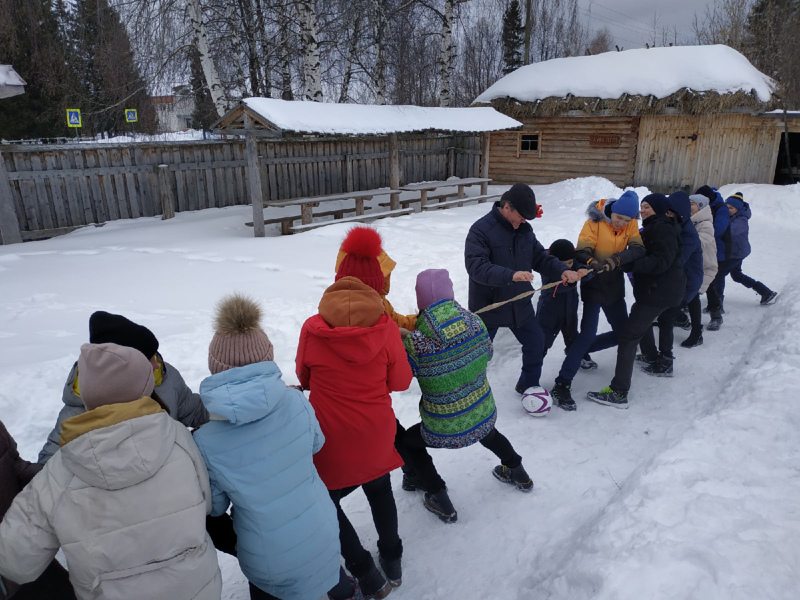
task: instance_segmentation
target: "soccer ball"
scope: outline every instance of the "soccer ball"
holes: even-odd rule
[[[541,387],[537,386],[528,388],[524,393],[522,397],[522,405],[528,414],[535,417],[541,417],[546,416],[550,412],[552,405],[552,399],[548,391]]]

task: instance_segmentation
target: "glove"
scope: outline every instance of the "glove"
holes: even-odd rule
[[[606,266],[606,271],[611,271],[620,266],[620,260],[617,254],[609,256],[603,262]]]
[[[608,267],[605,261],[592,260],[589,265],[592,271],[596,274],[602,273],[608,270]]]

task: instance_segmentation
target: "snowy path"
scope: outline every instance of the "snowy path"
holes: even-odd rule
[[[761,308],[752,292],[729,282],[723,330],[705,334],[705,345],[690,351],[677,346],[686,333],[676,330],[676,376],[667,380],[635,374],[629,411],[619,411],[583,400],[586,392],[609,384],[616,352],[597,352],[598,371],[579,374],[572,387],[579,411],[569,414],[557,409],[540,421],[524,415],[513,389],[520,362],[519,347],[511,335],[501,330],[489,374],[499,410],[498,428],[513,442],[537,486],[526,496],[490,476],[496,458],[481,446],[432,453],[459,512],[459,523],[447,527],[423,509],[421,495],[401,491],[399,471],[393,476],[405,550],[403,584],[391,598],[570,598],[797,598],[799,586],[794,570],[800,556],[798,424],[791,402],[800,388],[800,302],[785,259],[799,231],[800,188],[743,185],[723,188],[723,194],[742,190],[755,211],[750,227],[755,254],[745,262],[745,271],[783,294],[777,307]],[[0,417],[17,438],[23,456],[34,458],[54,421],[65,376],[87,334],[87,318],[94,309],[119,312],[148,325],[159,337],[162,351],[195,389],[205,375],[212,306],[221,295],[239,289],[261,300],[279,365],[290,383],[299,329],[331,280],[336,250],[346,228],[339,224],[297,236],[254,240],[244,225],[249,208],[239,207],[182,214],[169,223],[151,219],[112,223],[53,240],[0,249]],[[414,312],[414,276],[425,267],[449,268],[458,300],[466,301],[467,280],[463,265],[463,244],[468,226],[488,210],[487,204],[378,222],[388,253],[398,262],[390,298],[398,311]],[[545,247],[556,237],[576,238],[589,200],[620,193],[609,181],[591,178],[535,188],[546,215],[533,226]],[[375,549],[375,537],[364,496],[357,492],[344,503],[366,546]],[[247,599],[246,584],[234,560],[222,556],[226,599]],[[418,421],[418,387],[394,396],[396,412],[406,427]],[[550,387],[563,355],[560,339],[545,361],[542,384]]]

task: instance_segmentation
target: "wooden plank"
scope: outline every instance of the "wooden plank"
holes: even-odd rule
[[[114,188],[111,179],[111,175],[97,175],[98,185],[102,191],[104,199],[104,205],[107,210],[108,220],[118,220],[120,217],[118,200],[116,197]],[[100,166],[104,167],[108,166],[107,155],[108,150],[104,148],[97,150],[96,157],[97,162]]]
[[[72,225],[67,210],[67,206],[64,200],[63,179],[50,180],[50,190],[56,221],[59,227],[66,227]],[[58,169],[56,158],[54,152],[43,152],[46,170],[54,170]]]
[[[389,166],[390,170],[389,177],[389,187],[393,190],[399,190],[401,174],[400,169],[399,149],[398,136],[395,132],[388,135],[389,159]],[[399,207],[400,193],[394,193],[390,195],[390,210],[397,210]]]
[[[70,224],[74,226],[86,224],[83,218],[83,213],[80,201],[80,190],[78,186],[78,180],[74,177],[62,179],[64,186],[64,193],[65,193]],[[61,169],[67,168],[72,170],[71,153],[63,150],[59,150],[56,155],[58,164]]]
[[[236,184],[232,168],[224,168],[225,193],[222,199],[221,206],[226,207],[236,205]],[[223,155],[227,161],[232,160],[232,148],[230,144],[227,144],[222,147]]]
[[[157,186],[154,185],[154,180],[151,176],[154,167],[149,153],[145,147],[133,147],[133,153],[134,163],[138,168],[148,167],[148,170],[140,172],[137,176],[141,211],[142,216],[154,216],[157,197]]]
[[[137,186],[137,176],[132,173],[123,175],[125,183],[130,210],[130,214],[132,218],[138,218],[144,214],[142,209],[140,187]],[[133,166],[133,156],[129,148],[125,147],[121,149],[122,162],[124,166]]]
[[[22,242],[19,219],[16,212],[12,188],[7,175],[7,170],[5,164],[5,159],[0,152],[0,243],[6,245],[18,243]]]
[[[125,179],[123,175],[115,175],[111,176],[114,193],[117,203],[119,218],[126,219],[131,218],[130,207],[127,199]],[[113,148],[109,150],[107,157],[109,162],[113,166],[122,166],[123,163],[120,148]]]
[[[203,171],[198,169],[192,174],[187,176],[188,202],[189,211],[199,210],[205,206],[205,200]],[[200,148],[196,147],[186,149],[186,152],[196,164],[202,163],[202,156]]]
[[[64,235],[85,227],[84,225],[79,225],[77,226],[70,226],[61,228],[47,229],[43,230],[22,232],[22,241],[35,241]]]
[[[491,137],[490,133],[484,133],[481,139],[482,145],[481,166],[480,173],[483,178],[489,178],[490,147],[490,143]],[[481,195],[486,195],[488,191],[488,182],[481,182]]]
[[[175,199],[174,209],[179,212],[187,211],[189,204],[187,194],[187,187],[185,177],[185,171],[176,170],[174,173],[175,189]],[[183,162],[180,149],[176,147],[172,152],[165,152],[166,156],[162,158],[168,169],[170,164],[174,164],[179,165]],[[161,188],[161,180],[159,175],[159,183]],[[160,175],[161,169],[159,166],[159,173]],[[173,160],[164,160],[169,158]],[[167,173],[168,177],[171,174]]]
[[[205,204],[202,208],[214,208],[218,207],[217,190],[216,185],[217,173],[212,167],[207,167],[203,172],[204,176],[203,180],[204,184]],[[207,162],[215,156],[216,151],[214,148],[206,146],[203,149],[204,160]]]
[[[300,205],[310,202],[320,203],[325,202],[339,201],[352,199],[358,196],[368,196],[370,197],[390,194],[390,188],[377,188],[379,189],[361,190],[351,193],[347,193],[333,194],[321,196],[313,196],[297,198],[294,199],[270,203],[270,206],[277,207],[282,207]]]
[[[236,184],[237,198],[236,196],[235,205],[250,204],[250,183],[246,168],[238,167],[233,167],[233,174]],[[246,147],[239,143],[231,144],[231,153],[234,158],[246,158]],[[262,203],[263,201],[263,193],[262,195]]]
[[[55,228],[57,222],[54,218],[47,187],[42,179],[37,179],[34,183],[35,192],[43,227],[49,229]],[[44,170],[40,158],[37,154],[30,153],[28,157],[32,171],[36,172]]]
[[[19,181],[19,187],[27,223],[29,230],[35,230],[44,229],[43,218],[40,214],[40,212],[35,185],[29,181]],[[30,170],[29,164],[25,159],[23,155],[18,153],[12,153],[13,162],[16,170]],[[9,173],[10,180],[12,173]]]
[[[278,190],[276,172],[276,168],[274,164],[265,161],[264,166],[267,175],[268,183],[268,190],[265,197],[268,202],[273,201],[278,199]],[[275,156],[275,143],[270,141],[265,143],[265,154],[268,160]]]
[[[156,166],[157,174],[157,178],[159,189],[159,196],[161,204],[161,208],[162,220],[174,218],[175,214],[175,199],[168,165],[163,164]]]
[[[382,218],[401,216],[413,213],[415,211],[411,208],[406,209],[400,209],[392,211],[377,212],[363,215],[345,218],[338,220],[322,222],[310,223],[292,227],[290,231],[297,233],[333,224],[347,223],[352,222],[367,222]]]
[[[80,202],[82,206],[84,217],[84,222],[87,224],[100,222],[94,207],[89,186],[89,177],[78,177],[78,185],[80,192]],[[72,154],[76,169],[80,170],[84,164],[84,153],[80,150],[75,150]]]
[[[422,209],[428,211],[442,208],[443,209],[455,206],[462,207],[465,202],[476,202],[481,203],[498,198],[503,194],[491,194],[475,196],[468,196],[462,199],[458,199],[441,202],[433,204],[429,204]]]

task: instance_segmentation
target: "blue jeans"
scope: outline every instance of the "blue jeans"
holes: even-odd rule
[[[583,313],[580,332],[570,346],[555,382],[563,384],[570,384],[574,378],[580,367],[582,357],[588,352],[594,352],[612,347],[617,344],[618,336],[625,326],[628,317],[626,301],[623,299],[615,303],[605,306],[591,302],[585,302],[583,306]],[[596,335],[599,323],[599,316],[601,309],[612,328],[612,332]]]
[[[508,327],[512,333],[522,346],[522,368],[520,377],[517,383],[518,387],[525,389],[539,385],[544,355],[544,334],[538,321],[535,317],[530,319],[523,325],[519,327]],[[489,336],[493,340],[499,328],[487,328]]]

